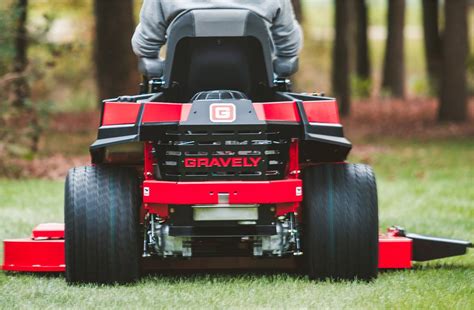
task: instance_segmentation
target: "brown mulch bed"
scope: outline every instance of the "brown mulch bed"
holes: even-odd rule
[[[67,133],[71,133],[83,131],[93,130],[95,131],[99,124],[100,120],[100,111],[88,111],[81,113],[63,113],[55,115],[51,122],[50,129],[51,130],[59,131]]]
[[[63,180],[70,168],[90,164],[90,160],[88,155],[72,156],[60,153],[44,154],[45,150],[39,150],[42,154],[31,160],[16,158],[3,158],[0,162],[0,177],[13,178],[38,178],[54,180]],[[64,134],[63,141],[54,141],[54,143],[67,143],[76,140],[73,138],[82,132],[95,132],[99,122],[100,113],[93,111],[88,112],[71,114],[58,114],[51,120],[50,125],[42,140],[48,139],[48,132],[60,132]],[[87,149],[89,145],[85,144],[81,148]]]
[[[32,160],[16,159],[11,159],[7,160],[2,164],[7,164],[9,168],[7,169],[0,170],[0,175],[9,178],[39,178],[53,180],[64,180],[67,173],[70,168],[90,164],[89,156],[68,157],[61,154],[56,154],[49,157],[40,158],[36,158]]]
[[[425,139],[443,139],[453,137],[474,137],[474,98],[471,98],[469,106],[469,120],[462,123],[441,123],[437,122],[437,101],[434,99],[411,99],[406,101],[396,100],[385,100],[381,99],[375,100],[355,101],[352,107],[352,116],[342,119],[345,127],[346,133],[349,137],[357,141],[365,138],[382,137],[390,137],[406,139],[412,138]]]

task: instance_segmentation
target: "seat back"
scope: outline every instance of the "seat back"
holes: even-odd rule
[[[172,23],[168,29],[168,36],[167,51],[163,75],[165,88],[169,88],[174,85],[178,85],[184,96],[191,96],[200,91],[219,89],[229,89],[241,91],[247,94],[252,94],[260,87],[273,87],[274,77],[272,59],[272,43],[267,26],[262,18],[250,11],[238,9],[197,9],[183,12]]]

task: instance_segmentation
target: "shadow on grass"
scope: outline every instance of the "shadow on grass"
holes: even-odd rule
[[[430,263],[432,264],[421,265],[423,264],[418,264],[414,265],[412,269],[415,271],[422,271],[439,270],[460,271],[465,271],[474,270],[474,264],[464,265],[457,264],[443,263],[438,263],[434,264]]]
[[[225,280],[248,278],[258,279],[259,278],[265,278],[266,280],[286,278],[293,280],[308,280],[307,276],[302,271],[278,270],[234,270],[228,269],[208,270],[204,269],[198,270],[180,270],[156,271],[144,272],[141,277],[146,280],[165,280],[170,283],[188,281],[216,279]]]
[[[463,272],[464,271],[474,270],[474,265],[457,264],[447,263],[436,263],[420,264],[418,263],[413,265],[412,269],[383,269],[378,272],[382,275],[389,274],[387,275],[393,274],[397,274],[405,272],[411,272],[420,273],[424,271],[434,271],[438,270]]]
[[[173,271],[147,272],[143,274],[143,280],[149,280],[154,281],[159,280],[163,280],[171,284],[185,281],[206,280],[221,280],[225,281],[237,278],[243,279],[252,278],[263,278],[267,281],[278,281],[285,278],[291,281],[311,281],[303,271],[266,271],[252,270],[248,271],[236,270],[185,270],[183,271],[175,270]],[[420,273],[424,271],[440,270],[449,271],[457,271],[461,272],[465,271],[474,270],[474,266],[469,265],[436,263],[438,264],[415,264],[412,269],[383,269],[379,271],[379,275],[394,275],[402,273]],[[318,282],[345,283],[356,282],[367,283],[366,281],[357,280],[353,281],[327,280]]]
[[[135,286],[148,282],[166,282],[167,284],[192,283],[203,281],[210,281],[218,283],[222,283],[235,280],[250,279],[257,280],[261,279],[270,282],[286,279],[290,281],[310,281],[306,275],[300,272],[294,271],[279,271],[237,270],[179,270],[143,272],[139,280],[135,283],[126,284],[125,286]],[[22,272],[0,271],[0,285],[3,281],[8,282],[7,277],[11,280],[22,280],[34,278],[41,279],[60,279],[65,281],[65,277],[64,273],[40,273]],[[109,287],[115,285],[97,285],[101,287]],[[89,286],[92,284],[81,284],[77,286]],[[116,284],[120,286],[125,285]],[[93,284],[91,286],[97,286]]]

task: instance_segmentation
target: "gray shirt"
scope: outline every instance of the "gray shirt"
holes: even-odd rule
[[[141,12],[141,21],[134,34],[132,40],[133,51],[139,56],[143,57],[156,58],[161,48],[166,42],[166,30],[175,17],[185,10],[201,8],[230,8],[247,9],[252,11],[259,15],[265,20],[272,35],[276,56],[283,57],[293,57],[297,55],[302,46],[302,34],[300,26],[296,20],[292,5],[290,0],[144,0]]]

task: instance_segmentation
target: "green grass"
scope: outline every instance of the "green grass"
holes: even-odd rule
[[[433,308],[474,309],[474,254],[472,250],[468,255],[415,265],[415,270],[384,272],[374,283],[345,282],[341,283],[323,282],[312,282],[304,277],[292,274],[231,274],[149,275],[134,285],[113,287],[85,286],[67,286],[62,276],[43,276],[23,274],[0,273],[0,308],[55,308],[200,308],[355,308],[359,309],[386,308]],[[408,141],[375,139],[361,142],[381,145],[381,152],[364,156],[374,167],[378,177],[381,227],[394,224],[404,224],[407,229],[415,232],[474,240],[474,141],[470,139],[458,139],[442,141]],[[23,182],[4,180],[0,182],[0,239],[27,236],[33,225],[40,222],[62,221],[62,182],[32,180]]]

